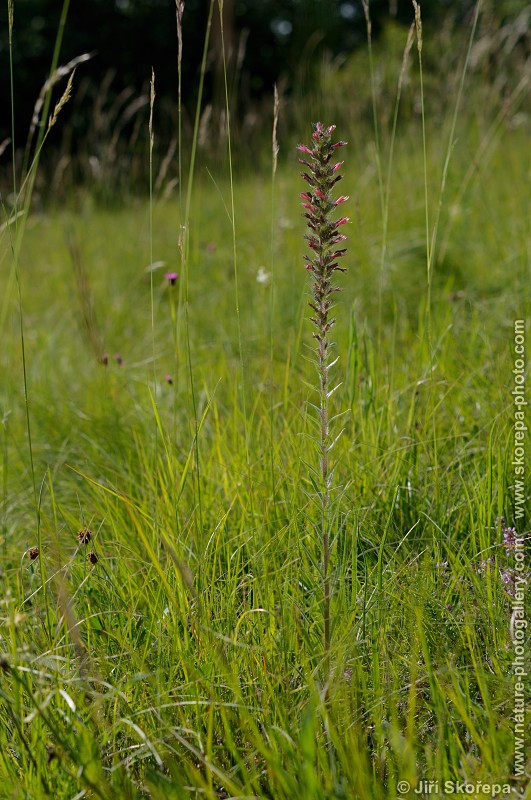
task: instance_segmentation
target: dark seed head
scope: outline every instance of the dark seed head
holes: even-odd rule
[[[36,560],[39,556],[39,548],[35,546],[35,547],[30,548],[28,552],[28,555],[31,560]]]
[[[83,528],[78,531],[77,536],[78,542],[81,544],[87,544],[91,541],[92,537],[91,531],[87,528]]]
[[[87,560],[90,564],[95,565],[97,564],[98,560],[98,558],[95,552],[92,551],[87,554]]]

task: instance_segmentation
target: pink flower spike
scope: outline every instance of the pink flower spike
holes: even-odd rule
[[[337,126],[334,124],[330,126],[329,127],[327,132],[330,136],[335,130]]]
[[[321,199],[326,199],[326,196],[322,190],[318,188],[315,189],[315,194]]]
[[[333,169],[333,173],[337,172],[343,165],[344,163],[344,161],[342,161],[334,165]]]
[[[311,155],[313,154],[311,149],[305,145],[303,144],[299,144],[298,146],[297,144],[297,149],[301,152],[306,153]]]
[[[340,196],[335,202],[335,204],[336,206],[345,202],[348,201],[349,197],[350,196]]]
[[[171,286],[175,285],[175,284],[178,279],[178,273],[174,272],[166,272],[164,276],[169,282]]]
[[[342,225],[347,224],[350,222],[349,218],[345,217],[344,217],[335,222],[334,228],[335,226],[336,228]]]

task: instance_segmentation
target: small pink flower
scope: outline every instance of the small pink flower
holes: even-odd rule
[[[343,165],[344,163],[344,161],[342,161],[334,165],[333,169],[333,173],[337,172]]]
[[[123,359],[120,353],[115,353],[113,357],[116,362],[119,366],[123,364]]]
[[[164,276],[172,286],[175,285],[176,281],[177,281],[179,276],[178,273],[174,272],[168,272],[164,274]]]
[[[325,194],[320,188],[316,188],[315,190],[315,194],[321,199],[323,200],[326,199],[326,195]]]
[[[346,217],[343,217],[334,223],[334,227],[336,228],[342,225],[347,224],[350,222],[350,219]]]
[[[347,145],[347,142],[345,141],[339,141],[339,142],[332,144],[331,147],[332,149],[336,149]]]
[[[305,145],[303,144],[299,144],[298,146],[297,144],[297,149],[301,152],[306,153],[311,155],[313,154],[311,149]]]
[[[335,202],[335,204],[336,206],[345,202],[348,201],[349,197],[350,196],[340,196]]]
[[[165,381],[170,385],[172,385],[173,381],[172,376],[168,374],[165,377]]]

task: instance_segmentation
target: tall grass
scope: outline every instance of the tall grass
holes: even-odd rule
[[[0,630],[0,773],[4,797],[229,798],[396,800],[398,782],[449,781],[477,783],[508,784],[513,797],[529,797],[528,771],[514,775],[510,563],[501,516],[512,524],[511,352],[514,318],[525,318],[529,305],[526,256],[525,178],[520,165],[528,141],[513,109],[503,122],[457,109],[457,93],[446,125],[402,123],[395,96],[379,139],[382,187],[374,170],[374,151],[349,122],[341,132],[351,143],[343,191],[352,197],[348,271],[341,296],[342,321],[334,330],[341,359],[337,406],[351,410],[335,450],[337,492],[330,545],[330,672],[325,699],[318,680],[323,656],[321,544],[314,535],[307,464],[313,460],[313,424],[306,411],[307,386],[315,377],[304,357],[307,292],[300,264],[303,228],[295,198],[301,189],[295,155],[279,163],[269,185],[262,173],[205,175],[194,145],[182,201],[158,198],[106,211],[86,195],[74,205],[27,215],[16,262],[10,244],[14,215],[2,231],[1,402],[3,468],[1,472],[3,606]],[[426,352],[426,257],[434,228],[423,224],[426,205],[435,208],[442,241],[431,277],[431,348]],[[83,303],[90,296],[108,356],[104,364],[86,342]],[[181,278],[174,288],[150,265],[161,260],[171,268],[179,257]],[[70,260],[74,240],[85,287],[79,306]],[[6,277],[17,264],[22,290],[19,305]],[[21,378],[22,343],[16,320],[23,314],[27,377]],[[276,135],[281,154],[292,146],[282,132],[282,105]],[[25,426],[30,421],[33,476]],[[470,168],[478,151],[489,158]],[[424,33],[423,56],[432,45]],[[181,381],[176,364],[189,371]]]

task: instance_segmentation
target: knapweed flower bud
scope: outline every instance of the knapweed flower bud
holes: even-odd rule
[[[164,276],[172,287],[174,285],[178,279],[178,273],[174,272],[166,272]]]

